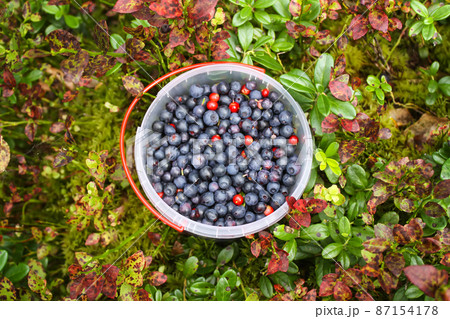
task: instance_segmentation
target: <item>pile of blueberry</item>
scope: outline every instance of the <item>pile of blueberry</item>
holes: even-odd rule
[[[161,111],[159,120],[154,122],[152,128],[152,139],[147,152],[147,166],[152,185],[160,197],[172,208],[188,218],[205,224],[217,226],[234,226],[253,222],[271,214],[283,204],[301,169],[301,165],[297,161],[297,147],[299,140],[295,133],[292,114],[279,99],[279,94],[266,88],[259,90],[255,81],[249,81],[242,85],[238,80],[230,83],[222,82],[212,85],[191,85],[188,95],[177,96]]]

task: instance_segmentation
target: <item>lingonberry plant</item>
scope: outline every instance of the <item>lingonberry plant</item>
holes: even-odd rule
[[[448,273],[450,269],[450,148],[448,48],[450,6],[439,0],[418,1],[266,0],[120,0],[114,1],[16,0],[0,2],[0,102],[0,300],[398,300],[450,300]],[[166,73],[196,63],[215,61],[241,62],[261,67],[290,93],[304,111],[314,137],[311,175],[301,197],[285,196],[287,216],[263,231],[228,243],[180,234],[153,217],[136,197],[121,166],[118,141],[125,108],[136,95],[141,98],[129,120],[126,137],[127,158],[134,178],[132,132],[141,124],[144,112],[169,79],[144,94],[143,87]],[[281,131],[285,125],[275,119],[270,106],[265,122],[272,130]],[[212,96],[208,109],[212,112],[221,109],[220,96]],[[238,206],[247,209],[255,198],[239,195]],[[230,96],[229,111],[239,114],[236,96]],[[294,132],[288,142],[294,145],[306,142]],[[259,137],[247,135],[240,140],[247,146]],[[275,209],[265,207],[253,215],[270,215]],[[272,95],[262,89],[255,105]],[[257,181],[252,181],[241,188],[252,189]],[[289,189],[280,181],[273,189]],[[221,138],[220,134],[212,134],[211,144]],[[232,130],[241,130],[239,117]],[[242,94],[248,96],[252,90],[243,88]],[[267,149],[267,156],[273,157],[275,150]],[[170,172],[164,178],[174,180]]]

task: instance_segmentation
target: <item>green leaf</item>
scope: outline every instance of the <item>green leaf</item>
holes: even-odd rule
[[[273,232],[274,236],[279,239],[284,241],[288,241],[298,236],[298,231],[295,231],[291,233],[286,232],[285,229],[285,225],[281,224],[283,225],[280,225],[276,226]]]
[[[315,131],[315,135],[322,136],[323,134],[321,124],[323,121],[325,117],[319,113],[319,112],[317,108],[313,108],[310,113],[310,123],[312,127]]]
[[[211,283],[204,281],[200,281],[202,282],[196,282],[192,284],[189,288],[190,291],[196,295],[206,295],[211,294],[214,292],[215,288]]]
[[[226,278],[220,278],[217,283],[215,291],[216,295],[216,299],[219,301],[229,301],[230,299],[231,292],[231,288]]]
[[[251,43],[252,42],[253,34],[253,27],[251,23],[247,22],[238,28],[238,38],[243,50],[246,51]]]
[[[416,0],[414,0],[411,2],[411,6],[414,11],[419,15],[423,17],[427,17],[428,15],[428,11],[426,7],[420,2]]]
[[[384,92],[390,92],[392,91],[392,87],[387,83],[383,83],[382,82],[381,87]]]
[[[367,79],[367,82],[370,86],[375,87],[379,87],[381,83],[380,84],[380,80],[376,77],[372,75],[369,75]]]
[[[382,89],[378,88],[375,91],[375,93],[379,102],[381,101],[380,105],[381,104],[384,102],[385,96],[385,95]]]
[[[248,54],[244,56],[241,62],[242,63],[250,65],[253,65],[252,57]]]
[[[440,173],[440,178],[444,180],[450,179],[450,158],[448,158],[444,163],[442,167],[441,174]],[[0,263],[0,271],[1,269],[1,261]]]
[[[106,72],[105,76],[109,76],[115,73],[120,70],[123,64],[119,62],[118,63],[107,72]]]
[[[0,250],[0,273],[6,264],[8,259],[8,252],[4,250]]]
[[[183,273],[185,277],[189,277],[193,275],[197,270],[199,265],[198,264],[199,261],[197,257],[193,256],[190,256],[185,262],[184,266]]]
[[[428,91],[431,93],[433,93],[437,91],[438,87],[438,83],[437,81],[432,79],[432,80],[429,81],[428,86]]]
[[[316,63],[316,64],[314,72],[314,78],[315,84],[321,84],[324,88],[328,87],[328,84],[330,80],[331,69],[334,65],[334,61],[332,56],[327,53],[323,53],[319,58]]]
[[[284,39],[277,39],[271,47],[271,49],[275,52],[284,52],[289,51],[293,48],[294,44],[291,42],[289,42]]]
[[[335,142],[332,142],[327,148],[325,153],[326,157],[331,157],[337,154],[339,147],[339,143]]]
[[[321,11],[321,7],[320,2],[319,0],[306,0],[305,3],[305,7],[309,5],[310,5],[309,9],[301,15],[301,20],[308,21],[312,21],[318,17]],[[298,2],[301,3],[301,1]]]
[[[217,260],[217,264],[218,266],[222,266],[229,262],[233,256],[234,252],[234,250],[232,246],[231,245],[221,250],[221,251],[218,255]]]
[[[65,15],[64,18],[65,22],[69,28],[76,29],[79,27],[80,23],[80,22],[79,18],[72,15]]]
[[[436,93],[432,93],[428,94],[425,100],[426,105],[430,105],[430,106],[435,104],[437,97],[437,93],[435,92]]]
[[[271,298],[273,295],[273,288],[272,284],[268,278],[264,276],[261,276],[259,282],[259,284],[261,291],[266,298]]]
[[[282,67],[280,63],[275,59],[269,56],[267,53],[263,52],[256,52],[254,56],[253,55],[253,60],[257,62],[271,70],[277,71],[281,71]]]
[[[236,271],[232,269],[228,269],[225,273],[222,274],[221,278],[226,278],[231,288],[232,287],[236,287],[237,285],[237,276]]]
[[[15,283],[20,281],[21,280],[28,274],[29,270],[29,266],[23,263],[19,263],[18,265],[15,265],[9,268],[5,273],[5,277],[6,277],[11,280],[11,282]]]
[[[295,239],[292,239],[285,243],[284,247],[283,245],[283,250],[284,250],[289,254],[288,256],[288,260],[290,261],[294,260],[295,255],[296,257],[297,249],[297,243]]]
[[[317,102],[317,106],[318,110],[321,114],[325,116],[329,115],[331,109],[330,102],[327,96],[323,94],[320,94],[318,97]]]
[[[433,24],[429,24],[431,25],[425,25],[422,31],[422,35],[424,39],[425,40],[427,41],[431,39],[436,32],[436,30]]]
[[[125,40],[118,34],[111,34],[110,38],[110,42],[111,46],[114,50],[116,50],[121,46],[124,44],[125,44]]]
[[[269,42],[272,38],[272,37],[267,35],[265,36],[261,36],[255,43],[253,47],[253,49],[259,48],[260,47]]]
[[[424,26],[424,25],[423,21],[416,21],[411,27],[409,31],[409,36],[412,37],[413,37],[419,34],[422,30]]]
[[[258,0],[254,3],[253,7],[259,9],[267,8],[273,5],[278,0]]]
[[[42,9],[47,13],[54,15],[60,11],[59,7],[55,5],[49,5],[45,3],[43,4],[42,5]]]
[[[338,256],[341,252],[343,248],[343,245],[340,243],[332,243],[328,245],[323,249],[322,254],[323,258],[328,259],[332,259]]]
[[[417,286],[413,285],[412,285],[408,287],[408,288],[405,292],[406,297],[409,299],[414,299],[418,298],[423,295],[423,293]]]
[[[280,78],[281,83],[287,88],[292,89],[299,92],[308,93],[314,93],[316,92],[315,88],[309,79],[308,79],[301,75],[294,74],[290,72],[286,74],[283,74]]]
[[[314,224],[306,228],[301,228],[300,238],[308,240],[320,241],[325,239],[329,237],[328,227],[326,225],[322,224]]]
[[[255,19],[259,22],[264,25],[269,24],[271,23],[271,19],[269,15],[269,14],[264,11],[257,10],[256,12],[255,10]]]
[[[351,235],[351,226],[350,222],[347,217],[343,216],[345,217],[341,217],[338,224],[338,228],[340,233],[343,237],[349,237],[347,236]]]
[[[290,18],[291,16],[290,12],[289,11],[289,6],[290,0],[277,0],[273,5],[273,7],[277,13],[285,18]]]
[[[356,110],[354,106],[348,101],[341,101],[331,96],[328,96],[328,97],[330,101],[330,109],[332,113],[339,116],[339,115],[346,119],[354,119],[356,115]]]
[[[436,75],[438,71],[440,66],[439,62],[435,61],[434,61],[430,67],[430,75],[434,76]]]
[[[395,212],[391,211],[391,212],[384,213],[381,217],[379,221],[379,223],[386,224],[390,224],[394,225],[398,223],[399,221],[399,215]]]
[[[41,70],[35,69],[34,69],[25,76],[22,80],[23,82],[31,84],[31,83],[40,79],[42,75],[43,74]]]
[[[365,174],[365,173],[364,169],[360,166],[356,164],[352,164],[347,170],[347,180],[351,183],[357,188],[362,189],[366,188],[368,184],[368,180]]]
[[[229,48],[226,52],[230,55],[230,59],[233,59],[237,61],[235,62],[239,62],[241,60],[241,56],[240,55],[237,51],[236,49],[238,40],[235,34],[234,33],[230,33],[230,37],[224,41],[228,44]]]
[[[433,12],[431,13],[431,17],[436,21],[438,21],[446,19],[450,14],[450,5],[445,5],[443,6],[438,8]]]
[[[240,13],[241,12],[236,12],[238,13],[234,14],[232,21],[232,26],[234,27],[238,27],[242,25],[248,21],[249,19],[250,18],[244,19],[242,19]]]
[[[252,14],[252,9],[250,7],[246,7],[242,9],[239,14],[241,19],[248,21],[250,18],[251,20]]]
[[[341,264],[344,269],[348,269],[349,268],[351,263],[350,258],[347,252],[343,251],[338,255],[337,261]]]
[[[246,301],[259,301],[259,297],[257,293],[256,292],[252,292],[254,293],[249,294],[245,300]]]
[[[449,97],[450,95],[450,76],[446,76],[442,78],[438,81],[439,88],[445,96]]]

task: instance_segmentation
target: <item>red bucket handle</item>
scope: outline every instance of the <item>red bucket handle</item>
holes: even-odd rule
[[[134,98],[126,112],[121,126],[120,139],[120,150],[122,165],[128,180],[133,190],[144,205],[152,212],[155,217],[164,223],[180,232],[184,231],[184,228],[171,222],[156,210],[147,200],[142,194],[133,179],[130,170],[127,165],[126,157],[125,144],[124,145],[126,127],[128,122],[129,116],[142,95],[141,94]],[[161,82],[177,74],[190,70],[205,66],[223,64],[238,65],[247,67],[265,73],[265,69],[254,66],[240,63],[230,62],[207,62],[187,66],[168,73],[154,81],[144,88],[143,93],[147,92],[152,88]]]

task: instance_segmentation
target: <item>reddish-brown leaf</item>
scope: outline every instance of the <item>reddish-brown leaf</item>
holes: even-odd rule
[[[95,10],[96,6],[96,4],[92,1],[91,0],[84,2],[81,6],[81,10],[83,14],[90,13],[91,13]]]
[[[82,275],[84,276],[82,273],[83,269],[82,268],[79,264],[73,264],[68,267],[69,278],[72,280],[74,280],[76,279]]]
[[[135,296],[135,300],[138,301],[151,301],[152,299],[150,297],[148,292],[144,289],[140,289],[136,292]]]
[[[336,60],[334,68],[334,72],[336,77],[340,76],[340,75],[344,74],[346,66],[346,59],[344,54],[341,54]]]
[[[49,0],[48,3],[48,5],[56,5],[60,6],[62,5],[66,5],[70,4],[70,0]]]
[[[353,40],[357,40],[364,36],[368,31],[368,19],[362,15],[358,14],[353,19],[350,24],[350,26],[348,29],[349,32],[352,36]]]
[[[316,301],[317,296],[317,292],[316,289],[313,289],[309,291],[302,299],[304,301]]]
[[[289,208],[294,209],[294,204],[296,203],[296,199],[294,197],[290,196],[288,196],[287,198],[286,196],[286,201],[288,204]]]
[[[437,289],[442,285],[446,285],[448,281],[448,275],[447,271],[443,269],[439,270],[431,265],[415,265],[404,268],[404,273],[408,279],[428,296],[434,297]]]
[[[88,300],[92,301],[95,300],[102,290],[104,282],[105,281],[103,277],[100,277],[95,274],[95,272],[92,272],[87,274],[84,280],[85,293],[88,299]]]
[[[149,273],[148,278],[150,285],[155,286],[159,286],[163,284],[167,281],[167,275],[166,275],[163,273],[157,271],[153,271]]]
[[[388,294],[392,291],[396,289],[398,284],[398,278],[391,273],[391,272],[387,270],[383,270],[378,278],[378,280],[382,289]]]
[[[174,19],[179,17],[182,16],[183,10],[182,4],[181,4],[180,0],[162,0],[158,3],[159,2],[152,2],[150,5],[150,9],[154,11],[159,15],[166,18],[170,19]]]
[[[342,128],[347,131],[352,132],[357,132],[361,129],[357,120],[353,120],[343,119],[341,121]]]
[[[156,232],[148,232],[147,235],[150,240],[151,240],[152,244],[156,246],[159,245],[159,244],[161,240],[161,234]]]
[[[136,78],[132,76],[126,76],[122,77],[123,84],[125,88],[128,92],[134,96],[136,96],[140,94],[143,91],[144,87],[144,86],[141,81]]]
[[[360,87],[361,83],[362,85],[362,80],[358,77],[353,77],[351,81],[351,85],[353,90],[355,90]]]
[[[227,31],[223,30],[219,32],[218,32],[212,37],[211,44],[211,50],[213,59],[218,60],[224,60],[229,58],[229,56],[226,52],[229,48],[228,44],[223,40],[230,38],[230,34]]]
[[[294,21],[293,21],[290,20],[285,23],[287,29],[288,35],[295,39],[297,39],[300,37],[301,33],[305,31],[306,29],[306,27],[305,26],[296,24]]]
[[[448,179],[440,182],[436,185],[433,191],[433,194],[435,198],[440,199],[444,199],[450,196],[450,179]]]
[[[78,90],[74,91],[70,91],[70,90],[65,92],[63,97],[62,102],[69,102],[73,100],[78,94]]]
[[[72,151],[66,150],[61,150],[55,157],[53,163],[52,163],[54,168],[58,168],[66,165],[71,162],[74,158],[74,154]]]
[[[333,274],[328,274],[324,276],[323,277],[322,282],[320,286],[319,295],[320,297],[324,297],[329,296],[333,294],[334,286],[335,288],[337,278],[337,274],[331,273]]]
[[[381,238],[383,239],[391,242],[394,241],[393,231],[392,228],[384,224],[378,223],[380,224],[375,225],[374,228],[375,235],[377,238]]]
[[[107,264],[102,266],[102,274],[104,274],[105,278],[108,282],[116,282],[116,280],[119,274],[120,269],[113,265]]]
[[[126,52],[132,57],[133,57],[145,47],[145,43],[140,40],[135,38],[131,38],[126,40]]]
[[[261,250],[261,244],[259,240],[256,240],[251,243],[251,252],[257,259],[260,254]]]
[[[96,25],[94,29],[94,32],[93,37],[99,49],[103,51],[103,52],[107,52],[108,51],[110,46],[110,42],[107,22],[104,20],[100,20]]]
[[[89,54],[86,50],[81,50],[75,55],[73,55],[67,59],[61,62],[61,69],[64,74],[64,80],[68,82],[72,82],[76,84],[78,83],[86,66],[88,65],[89,61]]]
[[[306,207],[306,201],[303,199],[299,199],[293,204],[293,208],[297,210],[298,212],[305,213],[307,212]]]
[[[295,229],[299,229],[302,227],[300,226],[309,227],[311,223],[311,218],[310,213],[294,213],[296,214],[292,214],[291,218],[289,220],[289,226]]]
[[[76,37],[67,31],[60,29],[53,31],[47,35],[46,39],[49,43],[50,47],[52,51],[57,52],[64,48],[67,49],[71,49],[79,51],[81,49],[80,44],[76,38]],[[64,53],[64,55],[69,55],[72,53]]]
[[[381,130],[380,128],[379,135],[379,139],[386,140],[392,137],[392,134],[390,129],[388,128],[382,128]]]
[[[426,254],[430,254],[435,253],[441,250],[443,248],[442,247],[439,241],[435,239],[431,238],[422,238],[421,241],[421,243],[416,246],[417,249]]]
[[[326,201],[322,199],[308,198],[306,201],[306,208],[308,213],[319,213],[326,209],[326,208],[328,205],[327,201]]]
[[[450,253],[446,253],[448,254],[445,254],[442,258],[440,262],[441,264],[447,267],[450,267]]]
[[[350,287],[357,287],[361,284],[362,280],[362,275],[363,275],[360,269],[352,268],[350,268],[345,271],[344,276],[341,281],[346,285]]]
[[[372,27],[377,30],[382,32],[385,33],[388,31],[388,16],[383,12],[379,11],[375,9],[376,10],[372,10],[369,14],[369,21]]]
[[[25,127],[24,131],[26,136],[27,136],[30,141],[33,142],[34,140],[37,128],[37,124],[35,122],[31,121],[29,121]]]
[[[356,291],[355,298],[358,299],[360,301],[374,301],[374,299],[369,293],[362,291],[358,291],[357,293]]]
[[[402,245],[405,245],[412,242],[413,240],[410,234],[404,226],[398,224],[394,226],[393,232],[394,238],[396,242]]]
[[[362,142],[354,140],[345,140],[340,144],[338,152],[342,163],[345,163],[351,159],[355,159],[365,150],[365,146]]]
[[[322,130],[325,133],[333,133],[337,131],[339,127],[339,121],[337,116],[332,113],[331,113],[323,120],[321,124]]]
[[[348,44],[348,38],[345,34],[343,35],[337,40],[337,44],[338,48],[342,51],[346,51],[345,50]]]
[[[144,269],[145,265],[145,260],[143,252],[139,250],[135,253],[129,257],[127,259],[125,263],[125,268],[126,268],[131,271],[137,272],[141,272]]]
[[[14,77],[12,72],[10,71],[8,67],[5,67],[3,74],[3,78],[5,85],[11,88],[15,87],[16,85],[16,81]]]
[[[363,245],[365,249],[373,253],[381,253],[383,252],[390,247],[390,243],[386,240],[381,238],[373,238],[364,242]]]
[[[349,86],[346,84],[342,82],[338,81],[330,81],[329,86],[330,91],[333,96],[338,99],[344,101],[350,101],[350,100],[352,96],[352,92]]]
[[[285,251],[280,249],[276,249],[276,250],[272,255],[268,265],[268,270],[267,274],[270,275],[275,273],[279,271],[284,272],[288,270],[289,266],[288,253]]]
[[[289,10],[293,17],[298,17],[302,12],[302,1],[300,0],[291,0],[289,4]],[[306,12],[305,8],[303,8],[304,12]]]
[[[333,297],[338,301],[347,301],[351,299],[352,297],[352,293],[349,287],[340,281],[337,281],[335,286],[333,290]]]
[[[189,16],[192,20],[194,24],[194,25],[198,25],[202,23],[202,22],[209,21],[214,17],[215,7],[217,4],[218,0],[197,0],[195,3],[193,8],[189,10]]]
[[[120,13],[132,13],[137,11],[143,8],[145,0],[118,0],[112,10],[112,11]]]
[[[189,37],[190,35],[188,31],[184,28],[182,28],[174,27],[170,33],[169,42],[170,47],[174,48],[178,46],[183,45]]]
[[[85,245],[88,246],[92,246],[98,244],[98,243],[100,239],[100,234],[96,233],[91,233],[86,240]]]
[[[103,285],[102,289],[102,293],[107,297],[111,299],[115,299],[117,294],[117,286],[115,281],[108,281],[106,280]]]
[[[399,277],[405,265],[405,261],[404,257],[401,253],[393,252],[389,252],[385,257],[384,262],[385,260],[385,266],[397,277]]]

